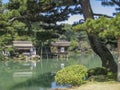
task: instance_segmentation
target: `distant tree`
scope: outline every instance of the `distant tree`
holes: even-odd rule
[[[11,39],[10,30],[10,28],[11,30],[10,25],[7,20],[8,20],[8,16],[5,11],[4,13],[5,10],[4,9],[4,4],[3,6],[2,2],[0,2],[0,39],[1,37],[0,42],[0,46],[3,47],[8,44]]]

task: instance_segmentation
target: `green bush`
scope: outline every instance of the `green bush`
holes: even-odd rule
[[[109,72],[106,68],[102,67],[97,67],[95,68],[89,69],[87,73],[88,73],[88,80],[91,81],[100,81],[98,82],[103,81],[116,80],[117,80],[117,74],[115,73]]]
[[[60,84],[64,85],[69,84],[74,86],[79,85],[83,83],[85,78],[86,78],[87,74],[87,68],[85,66],[79,65],[70,65],[72,66],[68,66],[62,69],[56,73],[55,80],[58,84]]]
[[[106,77],[108,81],[109,80],[117,80],[117,73],[108,72]]]
[[[89,69],[87,73],[88,73],[88,77],[92,76],[101,75],[107,75],[107,71],[108,72],[106,68],[102,67],[98,67],[90,69]]]
[[[92,76],[87,79],[90,81],[95,81],[102,82],[106,80],[106,76],[104,75],[95,75],[97,76]]]

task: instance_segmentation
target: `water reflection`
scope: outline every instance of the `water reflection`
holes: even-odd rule
[[[54,89],[61,88],[65,88],[69,86],[65,85],[59,85],[55,82],[52,82],[51,85],[51,89],[56,90]]]
[[[14,90],[18,89],[22,87],[28,87],[32,86],[36,87],[34,86],[42,88],[45,87],[50,88],[51,87],[51,83],[52,81],[53,83],[55,74],[50,72],[49,72],[47,73],[46,73],[39,75],[35,77],[33,77],[23,82],[19,83],[18,83],[13,86],[12,87],[10,90]],[[43,90],[44,90],[44,89],[43,88]]]

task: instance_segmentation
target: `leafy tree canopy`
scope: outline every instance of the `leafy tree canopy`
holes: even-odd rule
[[[86,20],[86,22],[85,23],[74,26],[73,29],[79,31],[83,31],[81,30],[88,32],[86,33],[95,34],[99,36],[99,37],[106,38],[112,38],[110,39],[115,38],[116,38],[120,36],[120,31],[119,27],[120,29],[119,23],[120,25],[120,14],[117,15],[117,16],[111,19],[109,19],[105,17],[101,17],[95,20],[94,19],[90,19]]]

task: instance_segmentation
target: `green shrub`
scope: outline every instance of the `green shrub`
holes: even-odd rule
[[[55,80],[58,84],[63,84],[61,85],[69,84],[74,86],[79,85],[83,83],[85,78],[86,78],[87,74],[87,68],[85,66],[79,65],[70,65],[72,66],[68,66],[62,69],[56,73]]]
[[[104,75],[95,75],[97,76],[92,76],[87,79],[90,81],[95,81],[102,82],[106,80],[106,76]]]
[[[108,72],[106,77],[108,81],[109,80],[117,80],[117,73]]]
[[[102,67],[98,67],[90,69],[89,69],[87,73],[88,73],[88,80],[91,81],[100,81],[98,82],[103,81],[116,80],[117,78],[117,74],[115,73],[109,72],[106,68]]]
[[[102,67],[98,67],[90,69],[89,69],[87,73],[88,73],[88,77],[92,76],[101,75],[107,75],[107,71],[108,72],[106,68]]]

